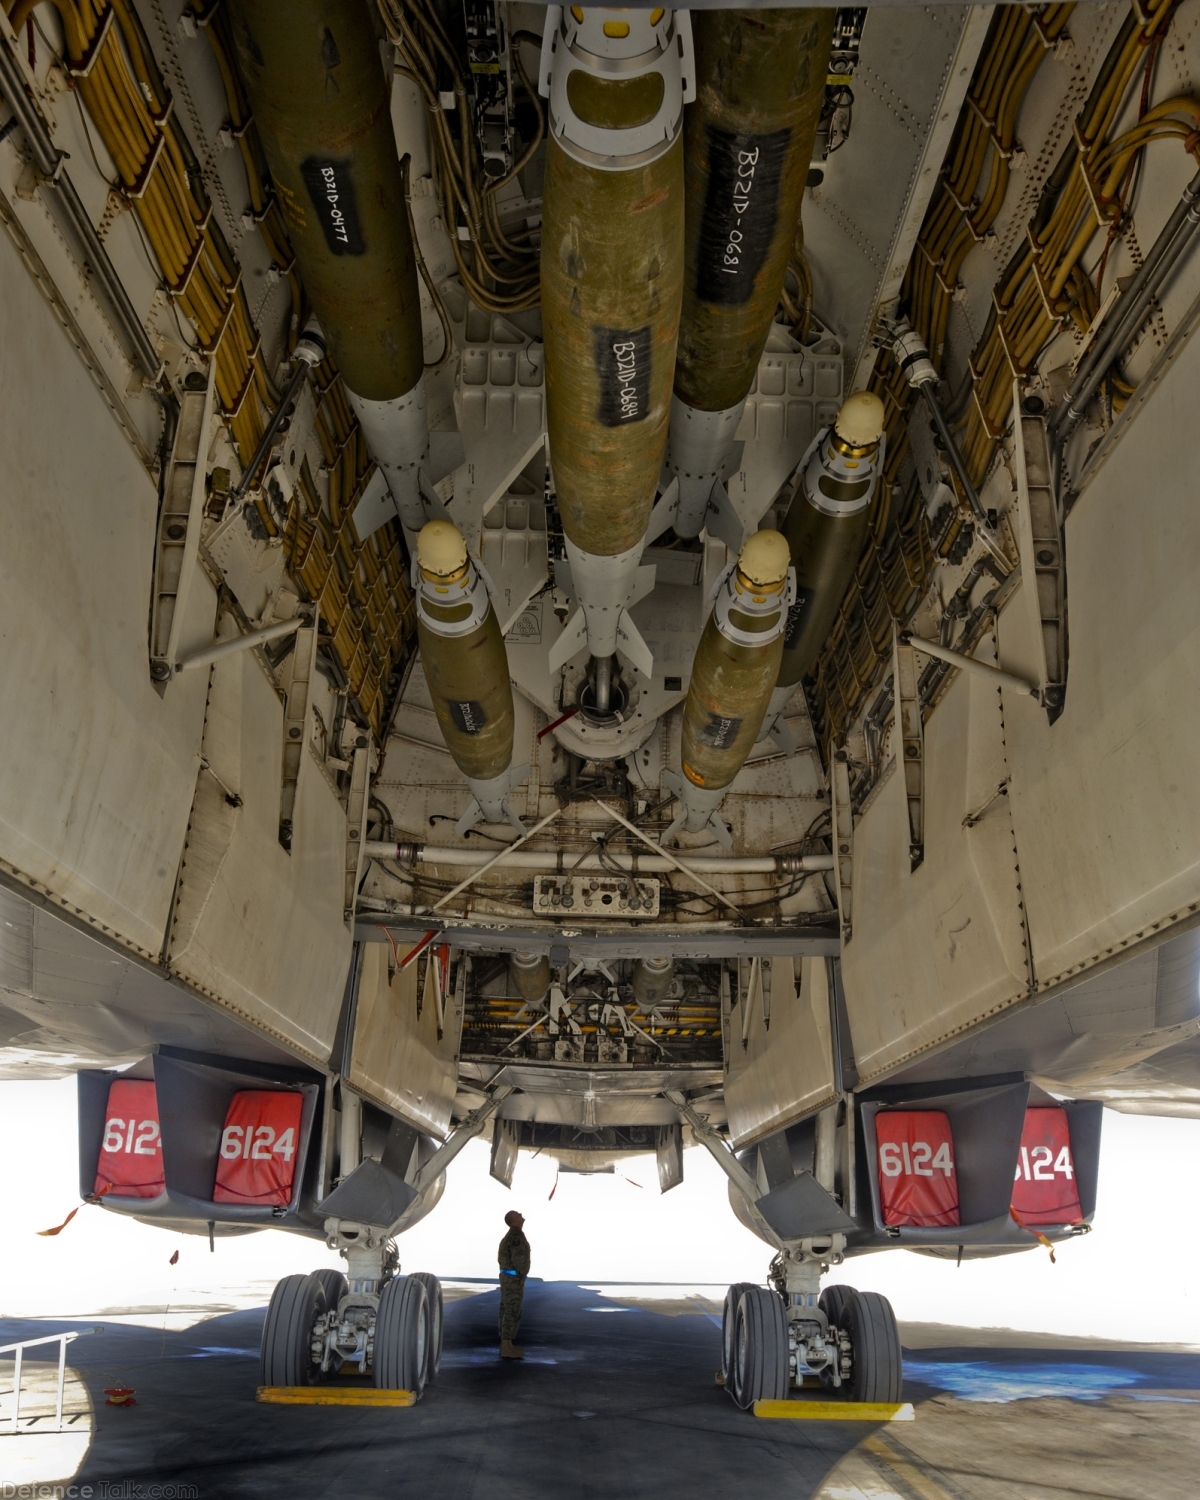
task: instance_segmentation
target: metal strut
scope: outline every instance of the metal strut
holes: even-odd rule
[[[893,658],[893,691],[896,732],[896,751],[904,778],[909,824],[910,873],[924,861],[924,758],[923,721],[919,690],[919,675],[912,641],[902,641],[898,630],[894,635]]]
[[[785,1242],[767,1222],[756,1207],[760,1193],[758,1184],[738,1161],[729,1145],[708,1120],[697,1112],[681,1091],[665,1090],[664,1096],[688,1122],[696,1139],[706,1148],[744,1198],[761,1236],[780,1251],[785,1250]]]
[[[291,410],[309,371],[324,359],[326,352],[324,340],[315,322],[310,321],[299,340],[293,354],[296,366],[288,386],[231,495],[231,503],[239,500],[248,488],[262,461],[268,452],[278,430]]]
[[[492,1089],[482,1104],[469,1114],[447,1138],[428,1161],[415,1173],[411,1185],[419,1194],[437,1179],[471,1140],[477,1136],[502,1102],[514,1091],[514,1086],[505,1084]],[[398,1217],[386,1231],[387,1238],[395,1235],[402,1226],[407,1216],[407,1212]]]
[[[936,399],[937,374],[923,339],[904,319],[889,329],[892,336],[894,357],[911,385],[924,398],[932,420],[973,512],[983,526],[989,526],[987,514],[969,475],[965,462]]]

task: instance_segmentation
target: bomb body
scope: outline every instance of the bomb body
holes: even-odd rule
[[[606,660],[616,649],[623,615],[635,592],[642,549],[665,447],[682,289],[683,245],[682,49],[690,60],[690,30],[685,12],[586,9],[551,11],[543,51],[543,90],[550,98],[542,238],[542,297],[550,458],[575,594],[583,614],[570,643]]]
[[[722,843],[730,844],[730,833],[716,814],[721,802],[757,740],[780,668],[783,629],[791,593],[791,574],[787,545],[780,533],[764,529],[752,535],[719,584],[714,605],[697,648],[684,710],[681,745],[681,777],[675,783],[682,808],[665,838],[682,829],[694,833],[710,826]]]
[[[681,486],[674,528],[680,536],[696,536],[704,524],[710,494],[732,445],[778,303],[799,223],[800,207],[824,94],[834,11],[821,9],[705,10],[694,15],[697,96],[686,112],[684,151],[686,217],[684,290],[666,462]]]
[[[422,467],[431,480],[442,476],[430,468],[421,316],[416,265],[390,112],[388,84],[368,8],[358,0],[231,0],[230,19],[242,74],[302,280],[370,450],[381,470],[411,543],[426,517],[419,484]]]
[[[419,649],[434,710],[446,744],[476,799],[458,825],[461,833],[481,818],[491,824],[507,820],[524,832],[506,797],[528,768],[513,772],[514,706],[505,645],[484,578],[467,553],[465,541],[450,521],[435,520],[427,523],[418,536],[414,571]]]
[[[633,963],[630,976],[631,987],[639,1008],[646,1014],[668,1003],[671,999],[674,979],[674,960],[671,956],[640,958]]]
[[[525,1003],[537,1003],[545,997],[550,986],[551,972],[548,955],[517,951],[511,954],[509,961],[509,975],[519,996]]]
[[[796,572],[796,598],[788,613],[779,678],[769,711],[772,718],[781,715],[797,684],[813,667],[831,628],[863,548],[874,489],[884,461],[884,407],[878,395],[859,391],[844,402],[833,425],[820,434],[796,472],[792,502],[782,527]]]

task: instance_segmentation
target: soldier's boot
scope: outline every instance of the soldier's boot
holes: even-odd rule
[[[501,1339],[499,1352],[502,1359],[517,1360],[523,1359],[524,1353],[523,1348],[515,1346],[512,1339]]]

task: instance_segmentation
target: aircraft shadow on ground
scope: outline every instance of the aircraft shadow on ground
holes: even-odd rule
[[[709,1306],[669,1316],[574,1283],[529,1281],[520,1338],[527,1356],[519,1365],[498,1360],[495,1289],[447,1301],[442,1372],[419,1405],[406,1411],[267,1406],[254,1402],[263,1308],[220,1313],[173,1332],[147,1310],[145,1322],[9,1320],[0,1326],[3,1342],[74,1328],[90,1330],[70,1346],[70,1359],[92,1395],[96,1432],[76,1483],[195,1484],[196,1498],[322,1495],[350,1480],[355,1496],[438,1493],[464,1500],[546,1500],[556,1496],[662,1497],[663,1492],[726,1500],[732,1488],[745,1500],[814,1495],[833,1466],[875,1429],[859,1423],[761,1422],[737,1409],[715,1382],[721,1336]],[[918,1403],[942,1391],[969,1401],[1003,1402],[1054,1394],[1091,1402],[1114,1392],[1162,1400],[1200,1389],[1200,1355],[1149,1351],[1031,1349],[1017,1346],[924,1348],[908,1353],[906,1395]],[[104,1388],[117,1384],[134,1387],[138,1405],[130,1410],[105,1407]],[[678,1310],[679,1294],[667,1289],[663,1300]]]

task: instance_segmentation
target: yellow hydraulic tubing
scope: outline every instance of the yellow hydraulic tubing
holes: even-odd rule
[[[664,842],[678,831],[699,832],[709,827],[727,848],[732,840],[716,810],[757,740],[779,671],[783,648],[783,631],[795,586],[786,539],[774,530],[760,530],[750,536],[718,585],[715,603],[697,647],[684,711],[681,751],[682,775],[666,781],[680,801],[680,812],[664,837]]]
[[[694,537],[703,527],[710,494],[735,435],[779,300],[795,234],[824,93],[835,12],[831,9],[701,10],[695,13],[696,101],[687,108],[685,125],[686,241],[684,290],[666,466],[679,480],[680,492],[674,527],[679,536]]]
[[[306,289],[353,406],[411,540],[427,516],[421,497],[420,470],[432,480],[423,370],[422,330],[415,257],[405,209],[401,171],[390,117],[388,87],[369,10],[362,0],[230,0],[232,30],[248,95]]]
[[[514,707],[505,646],[484,577],[468,555],[465,538],[449,520],[435,519],[424,526],[417,539],[413,572],[420,653],[433,706],[447,746],[475,797],[456,827],[460,835],[481,820],[491,823],[508,821],[522,834],[526,831],[508,802],[508,793],[528,774],[528,765],[513,769]]]
[[[690,90],[690,28],[686,12],[595,9],[589,6],[549,10],[539,88],[550,99],[541,262],[550,457],[580,615],[568,626],[552,671],[585,645],[594,657],[607,661],[634,626],[622,616],[634,597],[642,546],[662,464],[678,329],[683,263],[683,104]]]

